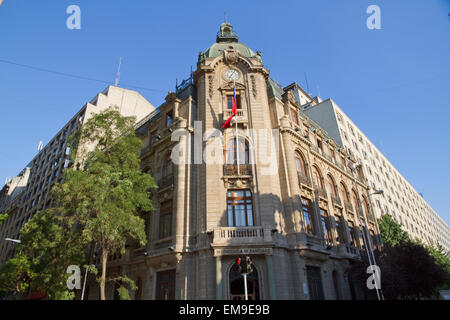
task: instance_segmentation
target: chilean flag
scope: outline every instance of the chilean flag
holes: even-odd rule
[[[235,116],[237,115],[237,107],[236,96],[235,87],[235,83],[234,81],[233,94],[233,100],[232,111],[233,115],[227,119],[227,121],[221,127],[225,129],[230,127],[231,119]]]

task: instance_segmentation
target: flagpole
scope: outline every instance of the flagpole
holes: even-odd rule
[[[239,149],[238,132],[238,128],[237,113],[237,109],[236,111],[235,119],[236,125],[236,142],[237,160],[237,173],[238,177],[240,175],[239,158]],[[237,104],[235,89],[235,80],[233,80],[234,84],[234,94],[233,98],[235,101],[233,102]]]

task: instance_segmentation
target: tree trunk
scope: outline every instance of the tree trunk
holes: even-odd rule
[[[106,267],[108,255],[108,253],[106,250],[102,250],[102,272],[100,286],[100,299],[102,300],[106,300],[105,295],[106,274]]]

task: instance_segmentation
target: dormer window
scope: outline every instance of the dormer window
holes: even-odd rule
[[[173,110],[172,110],[166,113],[166,127],[170,127],[173,123]]]
[[[297,113],[295,109],[291,108],[290,109],[290,114],[292,122],[294,123],[298,126],[299,125]]]

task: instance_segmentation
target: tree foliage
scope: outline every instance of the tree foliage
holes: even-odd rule
[[[434,296],[437,289],[443,286],[448,278],[448,270],[445,270],[445,260],[442,253],[426,247],[421,243],[417,241],[411,241],[408,234],[402,230],[400,225],[395,222],[390,216],[385,215],[382,219],[379,219],[379,223],[383,246],[381,250],[375,251],[375,258],[381,272],[381,289],[386,299],[416,299],[429,298]],[[366,282],[370,274],[366,273],[366,270],[369,265],[367,258],[364,254],[362,260],[353,266],[352,272],[358,280],[360,285],[365,291],[367,297],[374,299],[376,298],[374,290],[367,289]],[[441,263],[435,256],[441,257],[442,261]]]
[[[391,216],[387,215],[383,215],[382,218],[378,219],[378,223],[383,244],[394,246],[401,243],[404,243],[410,240],[408,233],[401,229],[401,225],[394,221]]]
[[[7,292],[12,292],[22,294],[27,293],[30,285],[31,279],[33,278],[34,274],[31,267],[29,259],[23,254],[19,254],[7,261],[0,269],[0,291]]]
[[[54,209],[47,209],[49,210],[38,211],[35,215],[21,230],[21,243],[17,245],[16,252],[20,252],[18,256],[8,261],[6,265],[13,271],[5,274],[3,281],[15,282],[17,288],[8,290],[23,293],[25,291],[16,289],[21,285],[18,278],[14,276],[14,270],[27,270],[27,277],[29,288],[31,292],[45,292],[47,299],[73,299],[75,293],[67,288],[66,282],[69,275],[66,272],[68,265],[81,265],[85,259],[85,248],[86,242],[81,237],[80,230],[76,230],[71,223],[63,213]]]
[[[122,117],[116,108],[110,108],[98,114],[93,115],[70,140],[71,156],[75,162],[76,170],[66,170],[64,177],[64,183],[55,187],[55,192],[58,196],[60,203],[79,225],[81,230],[82,236],[86,241],[94,243],[101,252],[102,273],[99,280],[101,289],[101,299],[105,299],[106,268],[108,256],[125,252],[125,244],[128,239],[134,239],[142,245],[146,244],[145,221],[140,217],[139,212],[147,212],[153,209],[150,191],[157,186],[150,175],[141,172],[139,155],[142,145],[141,139],[136,137],[134,127],[135,117]]]
[[[2,214],[0,214],[0,225],[8,218],[8,214],[6,213]]]

